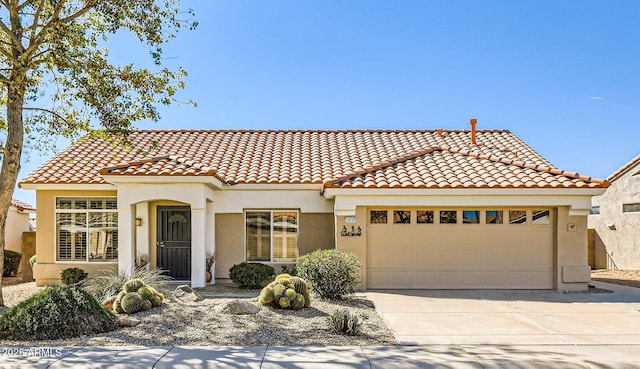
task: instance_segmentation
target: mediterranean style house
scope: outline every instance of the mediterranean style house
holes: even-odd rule
[[[594,268],[623,269],[640,269],[640,155],[624,165],[606,179],[611,183],[604,194],[593,198],[592,216],[590,214],[588,221],[591,252],[593,259],[591,263]]]
[[[57,283],[61,270],[75,265],[91,273],[110,268],[132,271],[138,258],[149,257],[152,267],[164,268],[175,279],[189,281],[193,287],[205,286],[205,258],[215,256],[214,278],[228,278],[229,267],[242,261],[267,263],[275,267],[295,263],[299,256],[322,247],[355,253],[362,264],[362,288],[523,289],[586,290],[590,277],[587,261],[587,222],[592,196],[603,194],[608,182],[556,168],[508,130],[476,130],[474,119],[470,130],[163,130],[133,131],[129,138],[132,148],[128,150],[100,140],[84,140],[71,145],[20,181],[21,188],[36,190],[38,224],[35,278],[38,285]]]

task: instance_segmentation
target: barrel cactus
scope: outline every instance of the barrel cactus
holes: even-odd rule
[[[142,280],[136,278],[128,281],[124,284],[123,289],[118,295],[113,305],[113,310],[120,315],[121,313],[132,314],[142,311],[146,311],[161,305],[164,298],[164,295],[153,288],[153,287],[145,285]]]
[[[140,288],[145,286],[145,284],[142,280],[138,278],[135,278],[128,281],[124,284],[123,289],[126,293],[137,292]]]
[[[270,305],[277,308],[298,310],[311,305],[311,300],[306,282],[301,278],[285,274],[281,274],[272,282],[263,289],[258,300],[264,305]]]
[[[146,300],[152,300],[155,294],[154,293],[155,289],[151,288],[153,287],[146,286],[142,286],[144,287],[140,287],[137,292],[138,293]]]
[[[137,312],[142,311],[143,304],[144,300],[137,292],[130,292],[123,297],[121,302],[121,306],[124,312],[128,314],[132,314]]]

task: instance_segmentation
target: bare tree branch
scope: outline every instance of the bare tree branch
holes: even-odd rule
[[[43,8],[46,0],[40,0],[40,5],[37,7],[33,22],[31,26],[32,27],[31,36],[29,39],[29,45],[32,45],[35,39],[37,33],[35,31],[37,28],[38,22]],[[28,3],[28,1],[24,3]]]
[[[16,36],[0,18],[0,29],[10,37],[14,43],[16,47],[18,47],[20,51],[24,51],[24,49],[20,41]],[[4,54],[12,58],[14,57],[10,54]]]
[[[63,121],[66,121],[66,118],[65,118],[58,113],[52,110],[44,108],[34,107],[23,107],[23,110],[35,111],[39,111],[51,114],[55,116],[57,118]]]

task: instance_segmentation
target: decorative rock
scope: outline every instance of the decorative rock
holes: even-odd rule
[[[103,307],[104,305],[106,309],[111,310],[113,309],[113,305],[117,297],[118,296],[112,296],[102,301]]]
[[[254,314],[258,313],[260,311],[260,307],[255,305],[248,301],[244,300],[233,300],[225,305],[222,310],[224,313],[229,314],[239,315]]]
[[[180,285],[174,290],[172,297],[172,301],[182,303],[195,302],[202,301],[203,297],[194,290],[190,286],[186,285]]]
[[[127,327],[133,327],[141,323],[142,322],[138,319],[126,316],[119,316],[119,322],[120,326]]]

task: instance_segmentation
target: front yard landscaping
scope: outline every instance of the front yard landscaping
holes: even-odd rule
[[[356,294],[349,298],[341,300],[333,300],[313,299],[311,307],[300,310],[285,310],[262,306],[258,314],[248,315],[235,315],[222,312],[226,304],[235,299],[221,298],[206,298],[202,301],[189,303],[180,303],[165,301],[160,307],[130,316],[142,320],[140,324],[134,327],[124,327],[114,331],[93,336],[83,336],[69,339],[42,341],[0,341],[0,345],[10,346],[21,345],[61,346],[92,345],[114,346],[123,345],[329,345],[390,345],[397,344],[396,339],[376,312],[372,303],[363,294]],[[356,314],[365,313],[369,318],[363,322],[361,335],[351,336],[330,333],[327,318],[337,311],[345,308]],[[8,306],[13,306],[39,290],[34,283],[24,283],[4,287],[5,300]],[[259,306],[255,299],[248,299]]]

